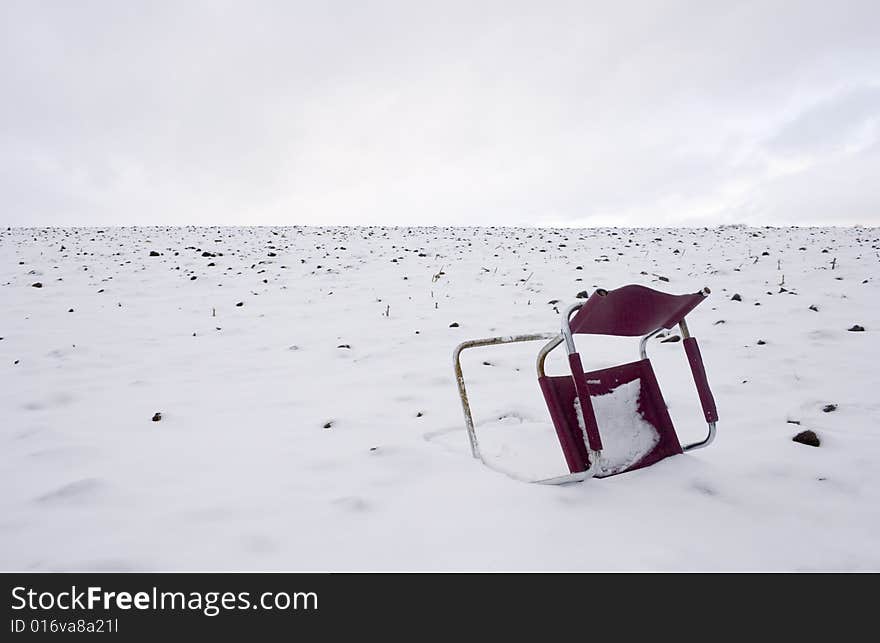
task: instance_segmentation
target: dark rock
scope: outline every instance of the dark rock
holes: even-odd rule
[[[819,310],[817,306],[815,305],[810,305],[809,308],[809,310],[811,310],[815,312],[818,312]]]
[[[152,257],[156,257],[160,256],[160,253],[157,251],[150,251],[149,256]]]
[[[766,341],[764,340],[758,340],[757,343],[757,345],[765,345],[766,343]]]
[[[234,305],[237,307],[241,307],[245,304],[243,302],[239,302]]]
[[[799,433],[792,438],[793,441],[799,443],[814,447],[819,447],[821,443],[816,433],[810,430],[806,430]]]
[[[420,410],[416,415],[417,418],[423,417],[423,414]]]
[[[455,322],[454,322],[449,325],[450,328],[457,328],[459,327],[459,323]]]
[[[323,426],[324,429],[329,429],[331,428],[333,424],[332,421],[327,421]]]
[[[839,407],[835,404],[828,404],[823,407],[822,411],[826,413],[829,413],[834,411]]]
[[[857,332],[862,332],[866,329],[862,326],[857,324],[847,329],[848,331]]]
[[[586,290],[579,292],[576,296],[576,298],[583,299],[587,299],[589,298],[589,294]]]
[[[741,302],[742,300],[742,298],[740,294],[736,293],[731,298],[732,301],[736,301]]]
[[[352,347],[348,344],[341,344],[337,346],[337,348],[342,349],[349,349]]]
[[[157,422],[161,420],[162,418],[162,416],[160,412],[156,412],[152,417],[152,421],[155,422]]]
[[[32,284],[32,287],[37,288],[42,288],[43,286],[44,285],[40,282],[36,282]]]

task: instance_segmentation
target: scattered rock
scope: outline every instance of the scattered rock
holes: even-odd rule
[[[152,257],[156,257],[160,256],[160,253],[157,251],[150,251],[149,256]]]
[[[459,326],[460,325],[456,322],[454,322],[449,325],[450,328],[458,328]]]
[[[837,404],[828,404],[823,407],[822,411],[826,413],[829,413],[834,411],[838,408]]]
[[[736,301],[741,302],[742,300],[742,298],[740,294],[736,293],[731,298],[732,301]]]
[[[816,434],[816,433],[810,430],[806,430],[799,433],[792,438],[793,441],[799,443],[814,447],[820,447],[820,440]]]
[[[865,328],[860,325],[856,324],[846,330],[856,332],[861,332],[865,331]]]
[[[420,410],[416,415],[417,418],[423,417],[423,414]]]
[[[237,307],[241,307],[245,304],[243,302],[239,302],[234,305]]]
[[[323,426],[324,429],[329,429],[333,426],[333,422],[331,421],[327,421]]]
[[[816,305],[810,305],[809,308],[809,310],[816,312],[820,311]]]
[[[713,325],[718,325],[726,323],[726,320],[722,319],[721,319],[714,322]]]
[[[766,343],[766,341],[761,339],[757,341],[757,345],[765,345]]]
[[[32,284],[32,287],[37,288],[42,288],[43,286],[44,285],[40,282],[36,282]]]
[[[339,349],[349,349],[352,347],[348,344],[341,344],[336,347]]]
[[[159,422],[162,418],[162,416],[160,412],[156,412],[152,417],[152,421],[155,422]]]

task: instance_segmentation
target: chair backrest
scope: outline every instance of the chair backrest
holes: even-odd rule
[[[600,289],[594,292],[571,320],[570,325],[573,334],[597,334],[623,336],[642,336],[662,328],[670,328],[678,323],[707,296],[708,288],[693,294],[673,295],[638,285],[628,285],[617,289],[608,291]]]

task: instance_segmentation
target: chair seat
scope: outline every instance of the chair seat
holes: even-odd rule
[[[604,446],[595,477],[606,477],[648,466],[664,458],[683,452],[649,359],[645,359],[621,365],[585,373],[592,403],[596,411],[598,427]],[[585,471],[591,464],[577,408],[578,400],[572,376],[542,376],[539,381],[570,471],[574,473]],[[637,382],[637,390],[625,385]]]

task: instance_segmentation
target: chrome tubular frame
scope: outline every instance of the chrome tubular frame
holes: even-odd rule
[[[559,337],[554,333],[542,333],[540,334],[530,334],[511,336],[504,336],[466,341],[457,346],[453,354],[454,366],[458,389],[462,405],[469,440],[473,457],[482,460],[476,435],[463,375],[460,358],[461,353],[467,349],[484,346],[491,346],[511,343],[555,339]]]
[[[682,450],[685,452],[709,446],[715,438],[716,432],[716,422],[707,422],[708,430],[707,437],[701,441],[682,446]],[[639,348],[641,359],[647,359],[647,353],[646,348],[648,340],[665,329],[660,328],[642,337]],[[683,340],[691,337],[686,321],[683,318],[679,323],[679,327]],[[705,297],[708,293],[707,287],[703,292]]]
[[[685,452],[703,448],[710,445],[714,441],[716,434],[716,422],[707,422],[708,434],[702,441],[696,442],[683,446],[683,450]],[[683,340],[691,337],[686,321],[683,318],[679,323],[679,327]],[[704,297],[709,295],[709,288],[703,288]]]
[[[588,302],[585,300],[573,303],[564,310],[562,316],[562,335],[569,355],[575,354],[577,351],[572,331],[570,325],[570,319],[572,314],[584,306]],[[601,450],[594,451],[590,447],[588,441],[584,438],[584,444],[587,450],[590,466],[584,473],[589,477],[593,477],[602,454]],[[575,410],[580,417],[580,425],[584,427],[587,426],[583,408],[578,403]],[[539,372],[543,372],[543,359],[539,358]],[[605,291],[600,289],[597,293],[604,296]]]
[[[572,332],[570,326],[570,318],[572,313],[585,305],[586,301],[580,301],[572,304],[566,308],[562,315],[562,334],[564,338],[569,355],[577,352]]]

